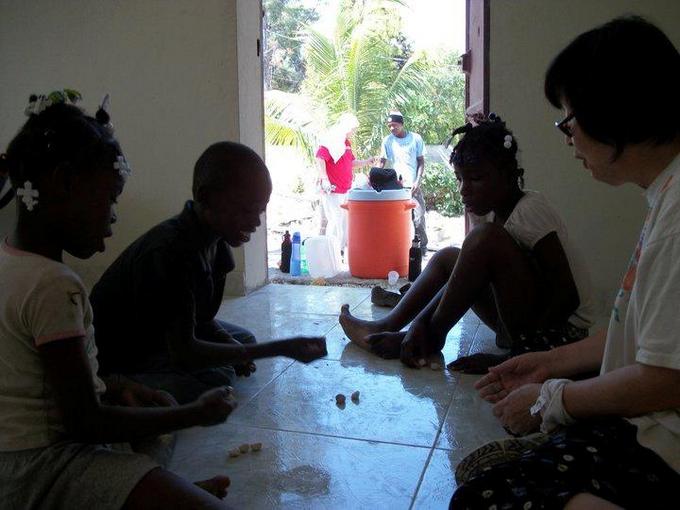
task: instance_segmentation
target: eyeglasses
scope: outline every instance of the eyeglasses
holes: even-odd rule
[[[555,122],[555,127],[557,128],[564,134],[569,138],[573,137],[573,132],[570,126],[568,126],[568,123],[575,118],[575,114],[571,113],[566,117],[563,120]]]

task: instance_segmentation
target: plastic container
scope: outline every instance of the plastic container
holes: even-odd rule
[[[288,230],[286,230],[282,240],[281,249],[281,262],[280,269],[282,273],[290,273],[290,263],[292,252],[292,244],[291,237]]]
[[[384,279],[388,272],[394,270],[403,278],[408,275],[409,250],[411,243],[411,220],[410,211],[416,206],[411,199],[411,190],[407,189],[377,191],[373,190],[353,189],[348,194],[348,201],[340,207],[348,210],[348,262],[350,273],[355,277]]]
[[[300,276],[309,276],[306,254],[306,239],[301,242],[300,249]]]
[[[411,282],[415,281],[418,276],[420,275],[422,267],[422,255],[419,236],[415,235],[409,252],[409,256],[408,279]]]
[[[294,232],[292,239],[292,244],[290,264],[290,274],[293,276],[301,276],[301,237],[299,232]]]
[[[330,236],[321,235],[312,237],[306,239],[304,243],[306,250],[307,263],[309,274],[312,278],[320,278],[318,277],[329,278],[335,276],[340,270],[340,265],[338,259],[339,248],[334,237]]]

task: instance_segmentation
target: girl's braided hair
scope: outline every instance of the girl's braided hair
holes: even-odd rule
[[[48,96],[31,95],[27,112],[29,118],[8,146],[6,153],[0,156],[0,175],[9,175],[13,190],[21,186],[26,181],[33,181],[50,171],[60,166],[69,165],[79,172],[90,172],[103,165],[97,164],[107,157],[112,163],[123,153],[113,135],[108,113],[101,106],[94,118],[73,104],[81,97],[76,91],[66,90],[52,93]],[[33,107],[41,101],[47,101],[47,105],[40,108]],[[9,200],[3,199],[3,207]]]
[[[462,167],[478,165],[481,161],[486,161],[498,168],[517,178],[520,186],[524,185],[524,169],[520,167],[517,160],[518,146],[514,136],[499,115],[492,113],[487,117],[474,116],[469,122],[453,131],[452,137],[462,134],[463,136],[455,146],[451,154],[450,163],[455,167]]]

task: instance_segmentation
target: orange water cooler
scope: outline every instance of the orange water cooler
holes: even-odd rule
[[[389,271],[397,271],[402,278],[408,275],[408,256],[411,243],[411,210],[416,206],[411,199],[411,189],[385,190],[378,192],[374,190],[353,189],[349,191],[347,203],[342,205],[348,212],[348,264],[351,275],[360,278],[373,278],[386,279]]]

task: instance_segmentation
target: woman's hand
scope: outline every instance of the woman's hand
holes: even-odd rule
[[[535,352],[524,354],[511,358],[497,366],[489,367],[489,373],[480,379],[474,386],[479,392],[480,397],[492,403],[502,400],[513,390],[530,383],[542,383],[550,377],[548,352]]]
[[[536,431],[540,427],[541,421],[541,416],[532,416],[529,411],[531,407],[536,401],[540,393],[541,388],[541,384],[527,384],[513,391],[506,397],[494,405],[493,410],[494,415],[498,418],[504,428],[513,434],[520,435],[524,435]]]

